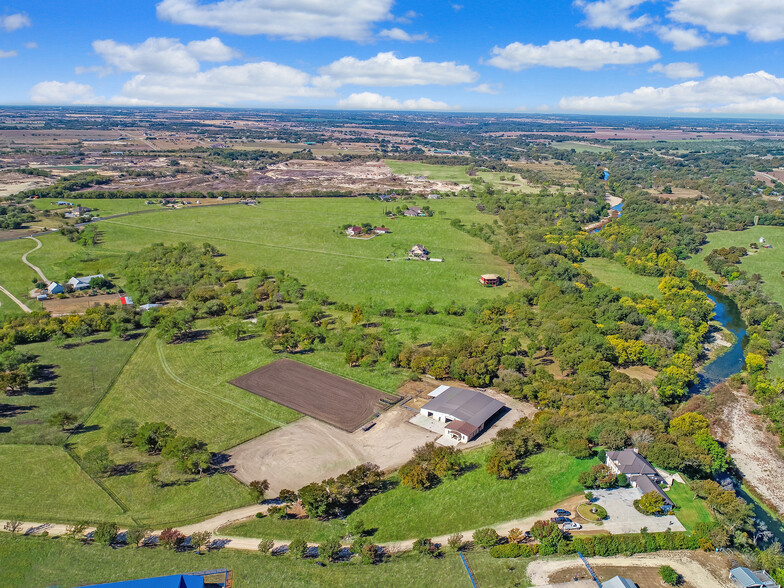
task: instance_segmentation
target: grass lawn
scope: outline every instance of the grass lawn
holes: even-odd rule
[[[633,294],[657,297],[661,295],[658,289],[659,278],[637,275],[624,266],[614,261],[603,258],[587,258],[582,265],[600,281],[611,287]]]
[[[18,517],[24,520],[55,522],[59,521],[68,522],[83,520],[99,521],[103,520],[128,521],[121,509],[103,490],[84,473],[76,462],[60,447],[40,445],[0,445],[0,469],[3,473],[3,481],[0,485],[0,518]]]
[[[177,553],[162,548],[134,549],[127,547],[113,549],[99,545],[84,546],[78,542],[64,538],[16,537],[3,533],[0,537],[0,550],[3,554],[3,585],[9,588],[36,588],[54,585],[72,586],[223,568],[232,569],[235,588],[254,588],[262,584],[272,586],[303,587],[319,586],[363,587],[370,586],[431,588],[436,580],[437,585],[470,586],[468,575],[458,555],[449,551],[442,559],[421,558],[409,553],[394,556],[386,563],[376,566],[362,565],[355,561],[318,567],[312,559],[297,560],[287,556],[268,557],[253,553],[230,550],[214,551],[199,557],[189,553]],[[479,586],[530,586],[525,572],[528,560],[504,560],[491,558],[486,550],[467,554]]]
[[[428,301],[439,308],[452,300],[465,304],[508,294],[508,288],[484,289],[478,283],[478,275],[489,272],[506,275],[511,266],[493,254],[489,245],[450,226],[450,219],[458,218],[465,223],[491,223],[493,218],[477,211],[474,200],[466,198],[449,198],[427,202],[436,213],[433,217],[386,219],[382,213],[388,204],[364,198],[298,198],[294,199],[265,199],[256,207],[237,206],[209,207],[158,212],[99,222],[101,245],[87,249],[69,243],[57,234],[42,236],[44,247],[30,256],[31,261],[41,266],[51,280],[73,273],[108,273],[116,270],[123,255],[155,242],[176,243],[185,240],[199,245],[208,240],[227,255],[220,260],[227,269],[265,267],[272,270],[284,269],[304,282],[309,288],[322,291],[334,299],[350,303],[364,302],[371,299],[393,306],[405,303],[420,304]],[[389,226],[393,233],[368,240],[349,239],[338,230],[343,224],[364,222]],[[430,250],[433,257],[445,259],[443,263],[412,262],[404,259],[412,245],[421,242]],[[0,263],[14,258],[0,242]],[[512,272],[512,284],[521,282]],[[426,201],[418,199],[411,202],[420,205]]]
[[[432,164],[427,164],[413,161],[385,160],[386,165],[391,169],[393,173],[401,175],[422,176],[426,176],[431,180],[453,182],[460,184],[470,184],[471,178],[466,173],[467,166],[455,166]]]
[[[15,443],[62,444],[68,435],[48,424],[47,420],[53,413],[63,410],[76,414],[81,420],[86,418],[116,378],[140,342],[142,333],[136,333],[134,339],[123,341],[102,333],[85,339],[84,343],[64,349],[56,346],[52,342],[36,343],[18,347],[20,351],[35,354],[41,366],[53,373],[54,378],[31,386],[29,393],[17,396],[7,396],[3,398],[3,415],[0,419],[0,444]]]
[[[678,508],[675,512],[676,517],[684,526],[689,531],[693,530],[696,524],[702,522],[709,522],[713,520],[713,517],[702,499],[696,498],[688,485],[682,483],[674,482],[671,488],[667,493],[668,495]]]
[[[467,458],[480,466],[454,480],[448,480],[430,491],[422,492],[401,486],[373,498],[348,517],[362,519],[368,529],[378,529],[373,538],[380,542],[403,540],[423,536],[435,536],[487,526],[529,516],[582,491],[582,486],[576,482],[579,473],[596,464],[595,460],[577,460],[559,452],[550,450],[529,459],[530,472],[513,480],[497,480],[485,471],[484,462],[488,448],[471,451]],[[323,522],[304,520],[276,521],[266,517],[262,519],[254,519],[226,529],[227,534],[255,537],[287,533],[278,538],[285,539],[300,537],[318,541],[340,531],[343,523],[338,521]]]
[[[0,267],[2,271],[0,275],[0,284],[7,289],[29,307],[34,310],[39,310],[43,307],[38,301],[28,298],[28,293],[34,286],[33,278],[39,279],[36,273],[21,261],[21,257],[36,246],[36,243],[29,239],[16,239],[11,241],[0,242]],[[16,313],[20,311],[19,307],[8,298],[3,295],[0,312],[12,311]]]
[[[684,262],[690,268],[696,269],[710,275],[714,275],[704,262],[705,257],[714,249],[735,246],[745,247],[751,253],[742,259],[740,267],[750,274],[759,273],[763,279],[763,291],[775,301],[784,306],[784,278],[781,277],[782,265],[781,261],[784,250],[784,227],[756,226],[743,231],[720,231],[708,234],[708,242],[697,255]],[[767,243],[772,245],[773,249],[766,249],[760,248],[756,253],[748,247],[752,243],[759,243],[759,237],[764,237]]]
[[[32,201],[33,206],[41,210],[59,211],[66,212],[70,207],[57,206],[56,203],[64,200],[72,203],[76,206],[80,206],[92,209],[90,214],[96,216],[106,216],[114,214],[159,208],[157,205],[145,205],[146,200],[137,198],[117,199],[93,199],[77,198],[78,194],[74,194],[72,197],[62,198],[40,198]]]

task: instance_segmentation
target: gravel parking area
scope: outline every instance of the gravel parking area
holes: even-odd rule
[[[578,517],[574,517],[587,529],[601,529],[615,534],[638,533],[644,526],[651,532],[662,532],[668,529],[675,531],[686,531],[683,526],[674,515],[658,516],[647,516],[640,513],[634,508],[633,502],[641,497],[640,492],[635,488],[620,488],[609,490],[593,490],[595,500],[608,511],[608,518],[602,522],[602,526],[597,526],[590,523],[585,523]]]

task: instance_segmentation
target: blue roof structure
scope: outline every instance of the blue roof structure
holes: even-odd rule
[[[123,588],[204,588],[204,576],[176,574],[174,575],[116,582],[92,585],[90,586],[97,586]]]

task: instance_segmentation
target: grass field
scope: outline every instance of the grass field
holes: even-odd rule
[[[661,296],[658,288],[659,280],[658,278],[634,274],[631,270],[614,261],[603,258],[587,258],[582,265],[586,269],[600,281],[609,286],[628,293],[656,297]]]
[[[274,270],[283,269],[302,280],[310,288],[322,291],[336,300],[352,303],[374,300],[392,305],[428,302],[441,306],[452,300],[463,303],[504,295],[509,289],[486,290],[478,285],[478,275],[489,272],[506,275],[511,266],[492,254],[490,246],[450,226],[450,219],[458,218],[465,222],[492,223],[492,217],[479,213],[471,199],[453,198],[427,202],[436,213],[433,217],[386,219],[382,212],[390,205],[362,198],[265,199],[256,207],[233,206],[163,211],[101,222],[96,225],[101,233],[101,245],[87,249],[71,244],[57,234],[42,236],[44,247],[30,256],[30,261],[41,266],[51,280],[73,273],[106,273],[116,270],[123,255],[154,242],[176,243],[184,240],[198,244],[209,241],[227,255],[220,261],[229,269],[263,267]],[[364,222],[389,226],[393,232],[367,241],[346,238],[339,230],[343,224]],[[421,242],[430,250],[433,257],[444,258],[444,264],[407,261],[405,257],[412,245]],[[6,260],[23,268],[23,281],[29,282],[32,272],[18,261],[24,251],[18,252],[7,243],[0,243],[0,264]],[[520,280],[512,273],[512,285]]]
[[[76,206],[80,206],[92,209],[90,214],[96,216],[105,216],[128,212],[158,208],[156,205],[145,205],[146,200],[134,198],[120,199],[92,199],[78,198],[76,194],[71,197],[65,198],[40,198],[31,202],[38,210],[67,211],[69,207],[57,206],[56,203],[63,200],[71,202]]]
[[[468,460],[480,466],[453,480],[448,480],[430,491],[422,492],[401,486],[375,497],[348,517],[348,521],[358,518],[363,520],[367,528],[379,530],[372,536],[378,542],[394,541],[423,536],[434,536],[473,529],[529,516],[582,491],[582,486],[576,482],[579,473],[595,464],[595,460],[577,460],[559,452],[548,450],[527,460],[531,471],[513,480],[497,480],[483,469],[488,448],[469,452]],[[225,533],[252,537],[269,536],[286,532],[296,537],[320,540],[339,530],[343,524],[338,521],[323,523],[306,520],[277,521],[267,517],[248,521],[227,529]],[[279,537],[288,540],[289,534]]]
[[[40,365],[54,374],[55,378],[32,386],[28,394],[4,397],[2,402],[9,416],[0,417],[0,444],[17,443],[62,444],[68,435],[46,422],[54,412],[65,410],[75,414],[83,420],[103,396],[137,347],[141,333],[132,338],[126,341],[111,338],[106,334],[99,334],[85,339],[83,344],[65,349],[57,347],[52,342],[38,343],[19,347],[20,351],[35,354]]]
[[[784,280],[781,276],[781,272],[784,267],[784,227],[756,226],[743,231],[720,231],[708,234],[708,242],[698,254],[684,262],[689,267],[714,276],[704,262],[705,257],[714,249],[735,246],[745,247],[751,253],[746,257],[742,258],[740,267],[750,274],[759,273],[763,279],[763,291],[779,304],[784,305]],[[753,252],[748,246],[752,243],[758,244],[760,237],[764,237],[767,242],[772,245],[772,249],[761,249],[757,252]]]
[[[442,559],[422,558],[408,553],[395,556],[386,564],[370,567],[355,562],[330,564],[325,567],[315,566],[313,559],[299,560],[288,557],[265,557],[258,554],[228,550],[213,551],[198,558],[191,553],[178,553],[160,548],[149,549],[111,548],[98,545],[85,546],[73,540],[32,537],[12,537],[4,532],[0,538],[0,551],[3,555],[3,585],[9,588],[40,588],[53,585],[72,586],[223,568],[232,569],[235,588],[257,588],[263,578],[263,585],[292,587],[333,586],[364,588],[369,585],[399,588],[418,587],[429,588],[434,585],[457,586],[470,586],[470,580],[458,554],[449,551]],[[531,586],[525,572],[528,560],[504,560],[491,558],[486,550],[466,554],[479,586],[524,587]]]
[[[577,152],[602,153],[606,153],[612,149],[611,147],[584,143],[576,141],[564,141],[562,142],[553,142],[551,146],[558,149],[570,150],[573,149]]]
[[[34,286],[33,278],[37,278],[37,274],[20,260],[23,255],[34,248],[36,244],[31,239],[17,239],[10,241],[0,243],[0,284],[7,289],[29,307],[34,310],[39,310],[43,307],[35,300],[28,299],[28,293]],[[20,311],[19,307],[4,295],[0,309],[0,313],[11,312],[16,313]]]
[[[3,482],[0,486],[0,518],[18,517],[27,520],[55,522],[59,521],[68,522],[83,520],[99,521],[106,520],[127,521],[120,507],[94,482],[84,473],[76,462],[60,447],[37,445],[0,445],[0,468],[3,472]]]
[[[714,519],[703,500],[694,497],[694,494],[689,487],[685,484],[674,482],[671,488],[667,493],[668,495],[678,508],[675,512],[676,517],[684,526],[689,531],[693,530],[696,524],[702,522],[709,522]]]
[[[467,166],[454,166],[431,164],[427,164],[418,162],[394,160],[385,160],[386,165],[390,168],[393,173],[401,175],[421,176],[425,176],[434,181],[441,181],[454,182],[460,184],[470,184],[471,178],[466,174]]]

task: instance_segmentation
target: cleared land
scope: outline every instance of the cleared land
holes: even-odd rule
[[[233,385],[304,414],[308,415],[349,432],[353,431],[369,420],[375,414],[398,400],[395,397],[357,383],[288,359],[281,359],[231,381]]]
[[[653,297],[658,297],[662,294],[658,291],[659,278],[637,275],[627,268],[614,261],[603,258],[587,258],[581,265],[600,281],[613,288],[617,288],[623,292]]]
[[[120,304],[120,298],[119,294],[104,294],[93,296],[77,296],[60,299],[54,298],[43,302],[44,310],[48,311],[54,316],[73,314],[82,314],[89,308],[106,305],[116,305]]]

